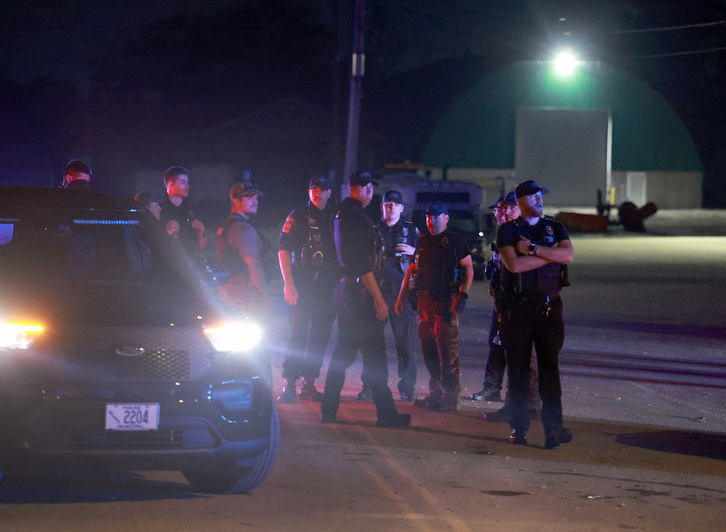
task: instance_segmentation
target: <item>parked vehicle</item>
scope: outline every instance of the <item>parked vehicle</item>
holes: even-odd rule
[[[0,434],[0,468],[6,475],[23,468],[108,468],[134,470],[180,470],[196,490],[235,493],[253,490],[270,474],[277,455],[280,436],[279,417],[272,394],[270,363],[261,342],[260,327],[251,319],[219,304],[215,273],[190,260],[148,212],[130,200],[93,191],[7,186],[0,187]]]

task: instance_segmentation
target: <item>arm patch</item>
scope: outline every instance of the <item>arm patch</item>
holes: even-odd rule
[[[282,232],[285,233],[289,233],[294,223],[294,219],[292,215],[288,216],[283,227]]]

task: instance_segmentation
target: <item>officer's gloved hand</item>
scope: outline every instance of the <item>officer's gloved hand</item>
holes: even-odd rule
[[[465,310],[466,302],[468,295],[467,293],[462,293],[460,292],[457,296],[454,301],[452,310],[453,314],[458,315],[462,313]]]

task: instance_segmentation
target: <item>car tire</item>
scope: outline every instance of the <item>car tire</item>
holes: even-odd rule
[[[269,444],[266,450],[259,455],[252,466],[237,467],[230,471],[208,470],[182,471],[183,475],[196,491],[221,494],[236,494],[248,492],[259,486],[269,475],[273,468],[278,452],[280,440],[280,418],[277,406],[273,402]]]

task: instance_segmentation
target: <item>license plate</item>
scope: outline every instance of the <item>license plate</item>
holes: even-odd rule
[[[106,430],[125,431],[139,431],[158,430],[159,422],[159,404],[150,403],[120,404],[110,403],[106,405],[106,419],[105,424]]]

